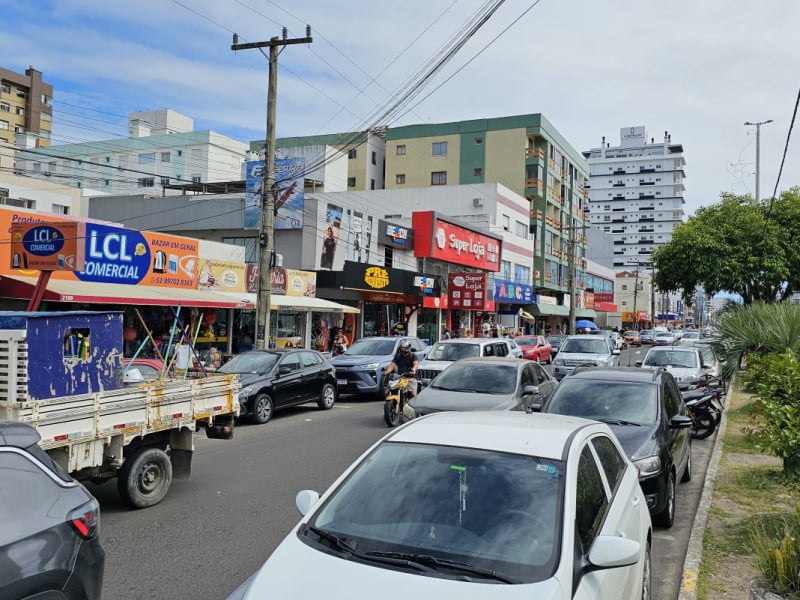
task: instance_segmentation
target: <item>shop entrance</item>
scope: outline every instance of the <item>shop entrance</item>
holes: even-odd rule
[[[363,314],[364,322],[364,336],[391,336],[398,332],[398,325],[405,326],[403,315],[404,304],[399,304],[377,303],[365,302]]]

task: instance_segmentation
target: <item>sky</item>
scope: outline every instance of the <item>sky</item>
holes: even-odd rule
[[[685,148],[686,215],[718,200],[721,192],[755,195],[756,128],[743,123],[773,120],[760,128],[760,196],[771,197],[788,136],[789,146],[778,191],[800,184],[800,141],[788,135],[800,84],[800,44],[796,43],[800,4],[795,0],[669,0],[507,0],[412,100],[380,120],[397,96],[431,64],[487,0],[163,0],[1,0],[0,65],[18,73],[33,65],[54,88],[53,145],[126,137],[128,113],[169,107],[194,119],[196,130],[212,130],[246,142],[265,139],[267,60],[258,50],[231,51],[232,33],[239,33],[239,43],[265,41],[287,29],[289,38],[305,37],[305,26],[310,24],[313,44],[285,46],[279,57],[277,135],[281,137],[360,131],[369,126],[438,123],[541,112],[578,152],[599,146],[604,135],[613,147],[619,144],[619,128],[643,125],[658,143],[666,131]]]

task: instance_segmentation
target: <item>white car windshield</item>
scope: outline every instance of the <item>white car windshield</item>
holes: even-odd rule
[[[323,546],[328,551],[339,551],[350,559],[420,572],[413,565],[417,563],[427,566],[425,575],[449,577],[468,575],[475,580],[496,583],[527,583],[545,580],[551,576],[558,557],[564,476],[563,462],[477,449],[414,443],[383,442],[328,499],[316,516],[298,534],[307,544]]]
[[[480,350],[480,345],[476,343],[449,342],[443,343],[440,342],[435,344],[431,349],[426,356],[426,360],[441,361],[454,361],[465,358],[478,357]]]
[[[644,361],[644,366],[658,366],[682,368],[690,368],[694,369],[699,368],[699,366],[696,352],[686,352],[675,350],[669,350],[665,351],[650,351]]]

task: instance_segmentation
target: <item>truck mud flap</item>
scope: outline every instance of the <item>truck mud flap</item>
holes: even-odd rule
[[[173,473],[173,478],[184,480],[190,478],[191,470],[191,466],[193,451],[189,450],[171,449],[169,455]]]

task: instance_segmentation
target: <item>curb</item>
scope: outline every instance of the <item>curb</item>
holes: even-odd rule
[[[723,411],[721,421],[718,427],[714,445],[705,478],[702,492],[693,523],[682,573],[682,579],[677,600],[697,600],[697,580],[703,546],[703,538],[713,497],[713,487],[722,453],[723,439],[727,424],[727,410],[730,406],[732,392],[736,380],[735,375],[730,381],[725,400],[726,407]]]

